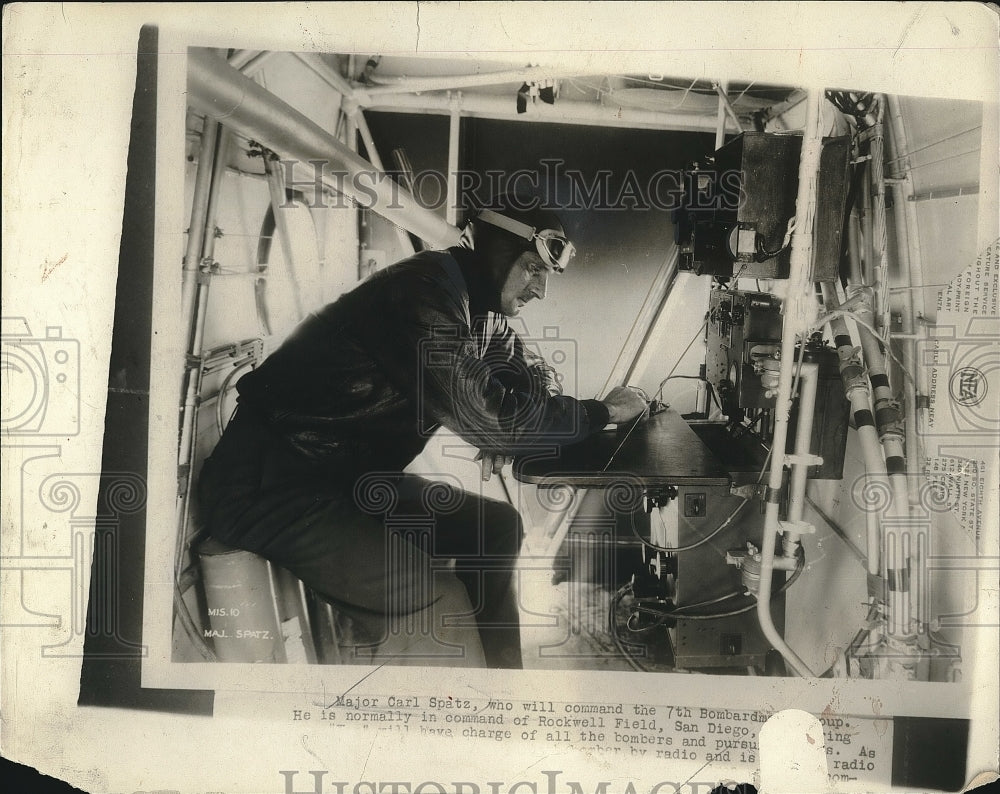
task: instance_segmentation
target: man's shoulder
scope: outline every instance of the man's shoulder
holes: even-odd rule
[[[449,251],[434,250],[421,252],[393,264],[373,276],[370,280],[394,291],[414,290],[419,293],[425,290],[437,291],[442,289],[460,302],[467,299],[467,285],[456,260]]]
[[[416,253],[406,258],[399,260],[385,268],[381,273],[392,274],[418,273],[425,272],[432,275],[444,275],[446,263],[456,261],[448,250],[424,250]]]

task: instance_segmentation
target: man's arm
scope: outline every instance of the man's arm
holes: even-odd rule
[[[389,312],[372,341],[372,353],[402,388],[410,393],[417,406],[417,420],[427,433],[440,423],[476,447],[509,454],[535,447],[576,443],[608,422],[609,409],[598,400],[579,400],[549,393],[545,388],[528,386],[497,376],[495,369],[477,349],[462,307],[437,278],[421,273],[393,283],[389,296]]]
[[[502,317],[497,317],[494,321],[494,325],[487,349],[487,359],[499,379],[509,385],[526,389],[540,389],[549,396],[563,395],[563,389],[556,370],[546,362],[544,358],[523,341]]]

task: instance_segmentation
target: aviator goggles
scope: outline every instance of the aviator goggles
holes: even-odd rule
[[[533,227],[493,211],[483,209],[478,215],[476,219],[509,232],[528,241],[534,241],[538,254],[545,264],[557,272],[562,273],[575,253],[575,247],[562,232],[552,229],[545,229],[538,231]]]

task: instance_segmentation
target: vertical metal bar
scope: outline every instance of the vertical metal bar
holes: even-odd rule
[[[795,230],[793,237],[787,295],[783,309],[783,322],[781,342],[781,365],[774,414],[774,428],[768,486],[776,494],[782,486],[793,371],[796,365],[794,353],[797,335],[806,329],[807,300],[812,300],[811,283],[812,239],[822,145],[822,134],[819,123],[819,106],[822,92],[812,88],[808,93],[806,118],[798,174]],[[813,675],[808,666],[787,644],[773,623],[768,595],[771,589],[778,524],[778,502],[769,500],[766,505],[765,522],[761,552],[761,576],[757,612],[762,632],[797,674],[804,676]]]
[[[907,143],[899,99],[890,95],[887,99],[890,132],[888,142],[891,161],[900,169],[902,180],[893,182],[899,215],[896,230],[906,238],[896,245],[902,262],[903,281],[908,287],[903,311],[904,333],[921,335],[925,330],[923,323],[925,304],[916,208],[912,201],[905,201],[905,194],[913,191]],[[910,485],[911,503],[914,509],[919,507],[915,477],[920,477],[924,466],[923,432],[927,429],[929,401],[927,371],[918,359],[916,339],[906,339],[904,343],[904,360],[915,380],[915,384],[904,379],[904,396],[907,413],[906,435],[910,467],[914,472]],[[929,640],[928,630],[930,619],[929,595],[925,573],[927,562],[925,552],[930,546],[930,540],[924,527],[917,530],[913,543],[915,558],[910,562],[917,574],[911,582],[911,613],[916,624],[918,643],[925,646]]]
[[[859,287],[865,284],[862,268],[862,253],[861,248],[862,236],[860,220],[856,204],[851,209],[848,220],[847,230],[848,234],[848,250],[850,281],[851,286]]]
[[[885,201],[883,122],[884,114],[884,98],[879,98],[876,113],[876,121],[871,131],[869,171],[871,198],[871,210],[872,248],[875,279],[872,283],[875,289],[875,326],[887,333],[891,326],[889,299],[889,266],[887,252],[887,239]],[[887,354],[883,354],[882,369],[886,369]]]
[[[367,122],[362,112],[358,110],[352,114],[365,147],[369,161],[379,173],[385,173],[382,160],[377,150]],[[397,237],[404,256],[412,256],[415,250],[407,232],[398,226],[394,226]]]
[[[460,128],[461,115],[459,108],[461,93],[454,96],[449,93],[449,97],[451,108],[449,119],[448,161],[447,184],[447,223],[457,226],[458,222],[458,183]]]
[[[728,97],[727,91],[723,84],[716,82],[714,87],[718,95],[723,108],[729,116],[733,122],[737,133],[742,133],[744,130],[737,114],[733,106]]]
[[[182,300],[181,305],[182,326],[191,338],[191,330],[194,326],[194,313],[197,278],[200,267],[201,254],[204,238],[209,195],[212,182],[213,164],[219,128],[217,120],[206,117],[202,132],[187,243],[183,264]]]
[[[871,206],[871,197],[866,174],[866,178],[860,191],[861,203],[860,221],[864,284],[873,285],[876,278],[873,248],[873,236]],[[865,165],[866,169],[871,165]]]
[[[291,284],[294,303],[298,319],[302,320],[305,316],[305,308],[302,300],[299,276],[294,257],[294,253],[291,237],[291,233],[285,213],[288,208],[287,203],[286,192],[282,170],[274,167],[269,157],[269,153],[265,151],[264,156],[264,165],[275,222],[276,232],[278,236]]]
[[[796,432],[795,455],[800,456],[809,455],[812,436],[813,417],[815,408],[818,379],[818,364],[802,362],[799,389],[799,406]],[[802,461],[792,466],[789,484],[788,520],[791,525],[800,522],[804,511],[805,495],[809,466]]]
[[[902,208],[901,218],[905,236],[905,252],[910,288],[907,292],[912,300],[913,332],[922,333],[922,321],[925,315],[925,297],[923,288],[924,282],[916,207],[913,202],[900,200],[896,203]],[[898,97],[888,96],[888,102],[890,123],[892,135],[890,140],[897,154],[893,158],[901,172],[903,183],[895,183],[899,198],[903,198],[904,194],[913,190],[909,159],[905,153],[908,146]],[[913,373],[916,381],[916,405],[918,420],[918,435],[927,429],[927,420],[929,387],[926,368],[918,365]]]
[[[226,171],[230,132],[225,128],[220,128],[217,138],[208,198],[204,221],[202,247],[197,275],[194,315],[189,330],[178,455],[178,470],[185,479],[179,494],[179,523],[175,553],[175,575],[178,579],[182,568],[190,515],[190,496],[193,485],[193,454],[197,420],[197,406],[202,376],[200,357],[202,353],[210,277],[207,267],[214,253],[216,220],[222,184]]]
[[[725,104],[721,96],[727,91],[728,85],[726,81],[722,81],[716,84],[716,89],[720,96],[717,113],[715,147],[715,151],[721,148],[724,142],[725,136],[726,112]]]

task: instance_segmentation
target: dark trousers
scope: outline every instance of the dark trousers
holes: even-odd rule
[[[252,415],[239,411],[199,475],[200,517],[211,535],[226,544],[255,552],[292,572],[308,586],[348,614],[373,646],[393,649],[390,655],[410,663],[462,664],[466,652],[455,640],[471,627],[476,630],[488,667],[521,668],[519,621],[513,576],[523,535],[520,516],[510,505],[472,494],[450,485],[392,471],[366,473],[358,477],[335,476],[304,459]]]

